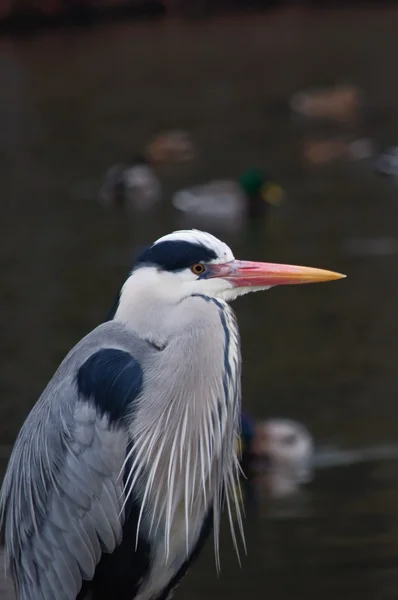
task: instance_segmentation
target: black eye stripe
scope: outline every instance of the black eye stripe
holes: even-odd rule
[[[161,242],[150,247],[143,251],[136,261],[136,267],[147,265],[154,265],[164,270],[172,272],[190,268],[196,263],[206,263],[211,261],[217,259],[217,253],[213,250],[203,245],[189,242],[174,240],[176,241],[169,241]]]

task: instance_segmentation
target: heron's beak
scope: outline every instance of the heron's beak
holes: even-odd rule
[[[336,272],[309,267],[235,260],[228,263],[210,265],[210,272],[209,277],[219,277],[227,280],[235,287],[270,287],[280,285],[314,283],[323,282],[341,279],[347,276]]]

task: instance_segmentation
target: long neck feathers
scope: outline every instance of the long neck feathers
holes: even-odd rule
[[[127,496],[138,487],[141,491],[141,511],[138,529],[146,527],[148,535],[164,538],[164,554],[166,562],[172,555],[171,547],[176,543],[176,522],[184,521],[186,555],[191,551],[206,513],[213,506],[215,547],[217,566],[219,562],[219,529],[222,504],[226,501],[235,548],[238,549],[234,526],[234,511],[243,537],[242,524],[240,515],[238,441],[240,422],[240,363],[239,334],[233,312],[225,302],[201,296],[188,298],[179,306],[177,323],[172,309],[168,311],[167,326],[162,328],[164,345],[158,354],[156,363],[149,368],[147,376],[147,389],[151,392],[139,406],[131,423],[131,432],[134,442],[126,462],[132,464],[126,483]]]

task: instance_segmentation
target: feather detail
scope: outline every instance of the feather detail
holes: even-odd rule
[[[240,430],[240,356],[239,335],[234,314],[228,304],[220,300],[207,299],[216,305],[224,335],[224,358],[216,385],[207,387],[208,392],[196,397],[195,392],[189,397],[173,393],[161,412],[153,416],[151,420],[137,419],[133,424],[132,436],[133,442],[123,467],[130,465],[125,481],[125,503],[131,495],[139,495],[141,502],[137,531],[137,541],[143,526],[150,535],[162,536],[163,542],[163,562],[165,566],[173,558],[170,553],[171,539],[175,534],[173,524],[177,514],[181,515],[184,524],[186,558],[191,553],[193,541],[192,536],[200,529],[202,519],[212,505],[213,511],[214,543],[216,567],[220,569],[219,548],[219,536],[222,505],[225,500],[234,546],[239,560],[239,546],[235,528],[236,523],[245,549],[242,519],[242,502],[239,483],[240,472],[236,441]]]

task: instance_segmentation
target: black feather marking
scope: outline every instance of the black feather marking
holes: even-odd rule
[[[224,368],[223,381],[224,395],[227,399],[229,395],[228,390],[228,383],[231,379],[232,375],[231,371],[231,367],[229,361],[230,337],[230,331],[226,319],[225,315],[225,311],[223,307],[215,298],[211,300],[218,306],[219,310],[219,314],[225,337],[224,356]]]
[[[100,350],[87,359],[77,372],[76,379],[79,395],[89,401],[94,402],[100,414],[106,414],[111,422],[116,423],[121,421],[126,415],[126,411],[140,394],[143,384],[143,373],[140,365],[129,352],[109,348]]]
[[[167,271],[179,271],[188,268],[197,263],[207,263],[217,258],[217,255],[215,251],[201,244],[175,240],[171,240],[155,244],[144,250],[139,256],[136,262],[136,268],[142,266],[149,265],[153,265]]]

